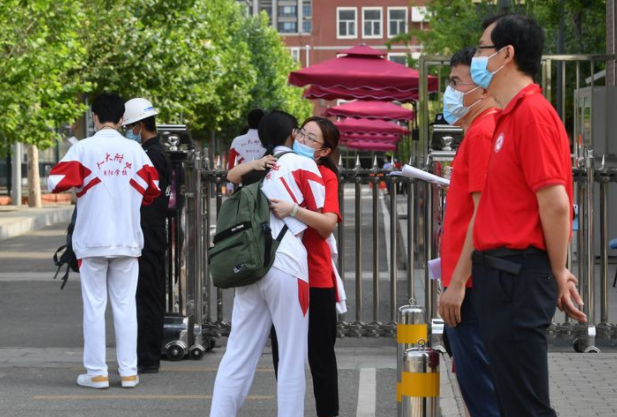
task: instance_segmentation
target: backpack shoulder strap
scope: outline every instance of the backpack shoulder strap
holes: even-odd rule
[[[285,152],[281,152],[275,155],[274,154],[275,158],[280,159],[280,157],[281,157],[286,154],[294,153],[296,152],[290,151],[283,151]]]

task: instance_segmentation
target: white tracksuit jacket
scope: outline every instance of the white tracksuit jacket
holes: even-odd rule
[[[77,258],[126,256],[139,257],[144,243],[140,223],[140,206],[150,204],[160,193],[158,186],[158,174],[142,147],[136,142],[128,140],[115,130],[103,128],[93,136],[80,141],[71,147],[66,155],[50,172],[48,183],[49,191],[56,193],[75,187],[77,192],[77,217],[72,243]]]

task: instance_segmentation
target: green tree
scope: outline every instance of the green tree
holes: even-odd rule
[[[311,102],[302,98],[302,90],[288,84],[288,76],[291,71],[298,69],[299,65],[294,62],[277,31],[268,24],[268,18],[265,12],[250,19],[245,27],[245,34],[251,53],[251,64],[257,72],[259,81],[253,86],[250,92],[251,99],[247,109],[259,107],[266,109],[279,109],[295,115],[299,120],[310,116],[312,112]]]
[[[90,87],[84,80],[80,71],[85,61],[85,51],[76,29],[84,17],[77,1],[69,0],[59,2],[51,0],[24,1],[16,0],[3,0],[0,4],[0,88],[0,136],[4,137],[0,144],[0,153],[6,154],[14,142],[21,142],[47,149],[60,137],[55,129],[63,123],[71,123],[84,112],[84,107],[77,98]]]
[[[433,0],[426,5],[430,22],[422,29],[414,28],[408,33],[397,37],[395,41],[408,42],[415,38],[422,44],[424,53],[435,54],[449,54],[463,47],[476,44],[483,31],[482,22],[485,18],[500,14],[506,11],[522,13],[534,17],[545,30],[546,36],[545,53],[550,54],[557,53],[557,39],[559,31],[560,13],[564,10],[565,36],[565,46],[564,53],[574,54],[581,53],[604,53],[606,41],[605,24],[606,0],[539,0],[522,2],[515,0],[508,2],[493,0],[484,0],[480,2],[469,0]],[[417,1],[411,1],[415,5],[419,5]],[[504,4],[509,4],[509,8],[504,8]]]

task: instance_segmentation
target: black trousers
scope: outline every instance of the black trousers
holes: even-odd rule
[[[517,254],[500,255],[495,263],[495,258],[485,260],[474,254],[472,272],[474,287],[474,296],[473,300],[478,316],[480,329],[488,357],[502,417],[524,417],[557,416],[550,404],[546,331],[556,310],[557,289],[551,270],[547,254],[543,252],[525,253],[521,251]],[[505,262],[505,267],[520,266],[520,272],[506,272],[498,267]],[[481,253],[490,258],[491,251]]]
[[[144,227],[144,248],[139,259],[139,274],[136,297],[138,330],[137,350],[138,366],[143,367],[159,368],[162,349],[165,307],[164,303],[165,297],[165,230],[149,230]]]
[[[313,389],[316,402],[317,417],[330,417],[339,415],[338,375],[337,362],[334,348],[336,340],[337,318],[335,288],[316,288],[310,287],[309,316],[308,351],[309,364],[313,381]],[[273,327],[271,335],[272,353],[276,373],[278,365],[278,345],[276,339],[275,329]]]

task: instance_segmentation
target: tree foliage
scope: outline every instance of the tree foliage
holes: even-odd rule
[[[295,66],[276,30],[268,26],[265,16],[249,16],[236,0],[65,0],[60,2],[51,0],[3,0],[0,5],[0,136],[4,137],[0,150],[6,152],[11,144],[18,141],[35,144],[43,148],[50,146],[58,136],[53,129],[62,124],[71,124],[85,112],[83,97],[91,98],[103,91],[114,91],[126,99],[142,96],[150,99],[160,111],[159,122],[187,122],[198,137],[208,131],[230,136],[244,124],[246,112],[252,107],[284,109],[302,117],[310,113],[310,102],[301,99],[301,91],[287,86],[287,74]]]
[[[564,54],[589,54],[605,52],[606,38],[606,0],[539,0],[522,2],[518,0],[505,1],[493,0],[484,0],[480,2],[472,2],[472,0],[433,0],[426,5],[429,18],[428,24],[422,28],[413,28],[409,33],[399,36],[396,41],[407,42],[415,38],[422,44],[424,53],[448,55],[466,46],[471,46],[476,44],[483,31],[482,23],[485,18],[507,12],[521,13],[534,17],[545,30],[546,37],[545,54],[557,54],[557,42],[562,9],[564,13],[565,35]],[[421,6],[418,1],[411,1],[415,5]],[[504,10],[504,5],[509,3],[510,7]]]
[[[24,1],[14,0],[3,0],[0,5],[0,90],[0,153],[6,153],[12,143],[19,141],[44,147],[50,146],[58,136],[54,129],[62,123],[73,120],[83,112],[85,107],[79,103],[79,95],[90,87],[79,70],[84,66],[85,48],[76,30],[84,16],[76,1],[70,0],[59,2],[51,0]]]

